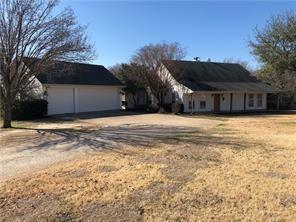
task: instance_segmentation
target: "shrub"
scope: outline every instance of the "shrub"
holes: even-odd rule
[[[279,96],[279,108],[282,109],[293,109],[294,104],[293,103],[293,94],[289,93],[285,93],[281,92]],[[267,97],[267,109],[277,109],[277,95],[275,94],[268,94]]]
[[[46,114],[47,116],[47,106],[48,104],[46,100],[40,99],[36,99],[34,100],[30,100],[18,101],[13,105],[12,112],[12,119],[17,120],[23,120],[36,119],[44,117]]]
[[[165,111],[170,113],[171,111],[172,113],[172,104],[170,103],[165,103],[163,106],[163,107]]]
[[[180,108],[179,113],[184,113],[184,104],[182,104],[184,103],[180,104]]]

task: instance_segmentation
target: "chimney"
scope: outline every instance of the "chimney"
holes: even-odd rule
[[[200,61],[200,57],[194,57],[193,60],[197,62]]]

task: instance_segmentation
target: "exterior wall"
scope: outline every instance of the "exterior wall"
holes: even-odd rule
[[[243,111],[244,109],[244,93],[233,93],[233,111]]]
[[[65,113],[88,112],[93,111],[116,110],[120,110],[120,87],[116,86],[98,86],[76,85],[57,85],[49,84],[42,87],[47,90],[48,111],[48,115],[61,114]]]
[[[193,112],[210,112],[214,110],[214,97],[211,95],[218,92],[204,93],[199,93],[195,92],[192,97],[192,101],[194,102]],[[266,109],[266,93],[260,93],[254,92],[252,93],[246,93],[246,110],[262,110]],[[244,109],[244,93],[237,93],[233,92],[232,109],[232,111],[243,111]],[[220,96],[220,111],[223,112],[230,112],[231,98],[231,96],[229,92],[225,93],[226,92],[219,92]],[[191,110],[189,106],[189,102],[191,101],[191,95],[189,94],[184,94],[183,99],[184,108],[184,112],[191,112]],[[249,104],[249,94],[253,94],[254,96],[254,107],[250,107]],[[258,94],[262,94],[262,107],[258,106]],[[206,107],[202,110],[200,106],[200,101],[206,101]]]
[[[201,94],[197,93],[193,93],[192,98],[192,99],[194,102],[193,112],[209,112],[213,110],[213,98],[211,93],[207,93]],[[184,112],[191,112],[191,110],[189,106],[189,102],[191,101],[191,95],[189,94],[184,94],[183,100],[184,108]],[[206,102],[206,106],[203,110],[200,106],[200,103],[201,101],[205,101]]]
[[[220,96],[220,111],[230,111],[230,105],[231,101],[230,103],[231,98],[230,93],[222,93]]]
[[[266,109],[267,100],[266,97],[267,99],[267,94],[265,93],[247,93],[246,98],[246,110],[259,110]],[[249,95],[252,94],[254,95],[254,106],[252,107],[249,106]],[[262,107],[258,106],[258,94],[262,94]]]
[[[175,98],[177,103],[183,103],[184,99],[184,94],[191,93],[193,93],[193,91],[181,84],[174,79],[166,68],[167,67],[162,66],[160,69],[161,71],[161,75],[165,78],[169,80],[172,87],[171,91],[168,94],[165,100],[166,103],[171,103],[172,101],[172,95],[174,92]]]

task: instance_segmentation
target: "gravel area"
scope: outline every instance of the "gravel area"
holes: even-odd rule
[[[65,116],[59,117],[61,120],[48,120],[32,122],[24,122],[18,123],[16,128],[7,130],[0,129],[0,142],[1,146],[0,153],[0,181],[3,182],[8,179],[37,171],[43,169],[60,162],[71,160],[106,149],[111,149],[126,145],[146,145],[165,139],[173,137],[177,134],[187,133],[193,130],[217,126],[221,121],[216,120],[182,117],[182,116],[158,114],[140,114],[118,115],[103,117],[97,114],[83,114],[85,115]]]

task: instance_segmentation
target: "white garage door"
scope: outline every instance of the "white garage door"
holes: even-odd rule
[[[48,91],[48,114],[50,115],[68,113],[73,113],[74,111],[74,90],[75,89],[71,88],[50,87],[49,87],[47,91]]]
[[[80,87],[78,88],[77,89],[77,94],[78,96],[77,101],[78,105],[77,108],[78,112],[100,111],[107,110],[115,110],[120,108],[119,94],[118,89],[117,87]]]
[[[64,85],[55,86],[51,85],[48,89],[48,113],[49,115],[69,113],[82,112],[100,111],[109,110],[116,110],[120,109],[120,99],[118,87],[110,86],[111,87],[101,86],[78,86]]]

